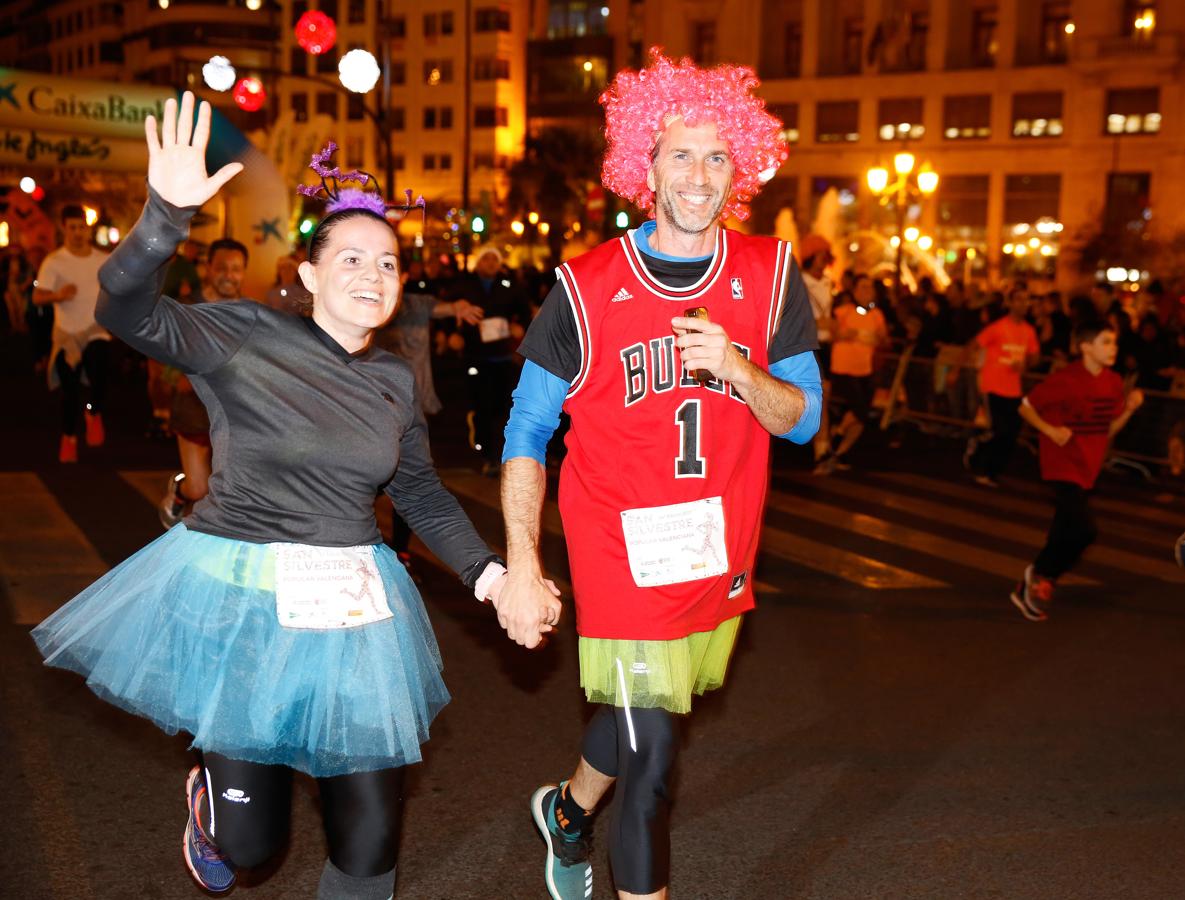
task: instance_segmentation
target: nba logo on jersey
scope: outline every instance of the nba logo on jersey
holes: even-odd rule
[[[731,287],[732,299],[736,300],[740,300],[744,298],[742,280],[740,277],[731,277]]]

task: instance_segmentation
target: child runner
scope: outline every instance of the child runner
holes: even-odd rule
[[[1075,332],[1074,343],[1082,358],[1049,375],[1021,401],[1020,416],[1040,432],[1039,458],[1042,478],[1054,488],[1055,512],[1045,545],[1032,565],[1027,567],[1010,600],[1029,621],[1045,621],[1057,579],[1073,567],[1098,535],[1088,500],[1104,461],[1110,438],[1120,431],[1143,402],[1143,392],[1133,389],[1125,399],[1122,378],[1110,368],[1117,356],[1116,334],[1104,321],[1082,323]]]

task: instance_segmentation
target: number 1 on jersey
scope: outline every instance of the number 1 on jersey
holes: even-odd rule
[[[679,406],[674,417],[680,432],[680,454],[676,457],[675,478],[704,478],[706,471],[706,461],[699,456],[700,440],[700,400],[690,398]]]

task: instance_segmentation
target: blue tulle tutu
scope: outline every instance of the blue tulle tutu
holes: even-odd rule
[[[153,721],[166,733],[192,733],[194,747],[242,760],[290,766],[318,777],[381,769],[419,761],[430,723],[450,698],[442,680],[439,650],[418,591],[391,550],[382,544],[372,547],[393,618],[354,628],[320,631],[285,629],[277,622],[274,587],[275,554],[270,545],[254,544],[191,531],[179,525],[119,565],[35,628],[32,634],[48,664],[83,674],[92,690],[108,702]]]

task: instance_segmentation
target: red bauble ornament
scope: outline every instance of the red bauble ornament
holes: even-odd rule
[[[251,77],[244,77],[238,81],[233,91],[233,96],[238,107],[248,112],[258,111],[265,104],[267,96],[263,86],[259,79]]]
[[[303,14],[294,27],[295,36],[298,44],[310,54],[317,55],[325,53],[334,46],[336,38],[336,27],[333,19],[323,12],[316,10],[310,10]]]

